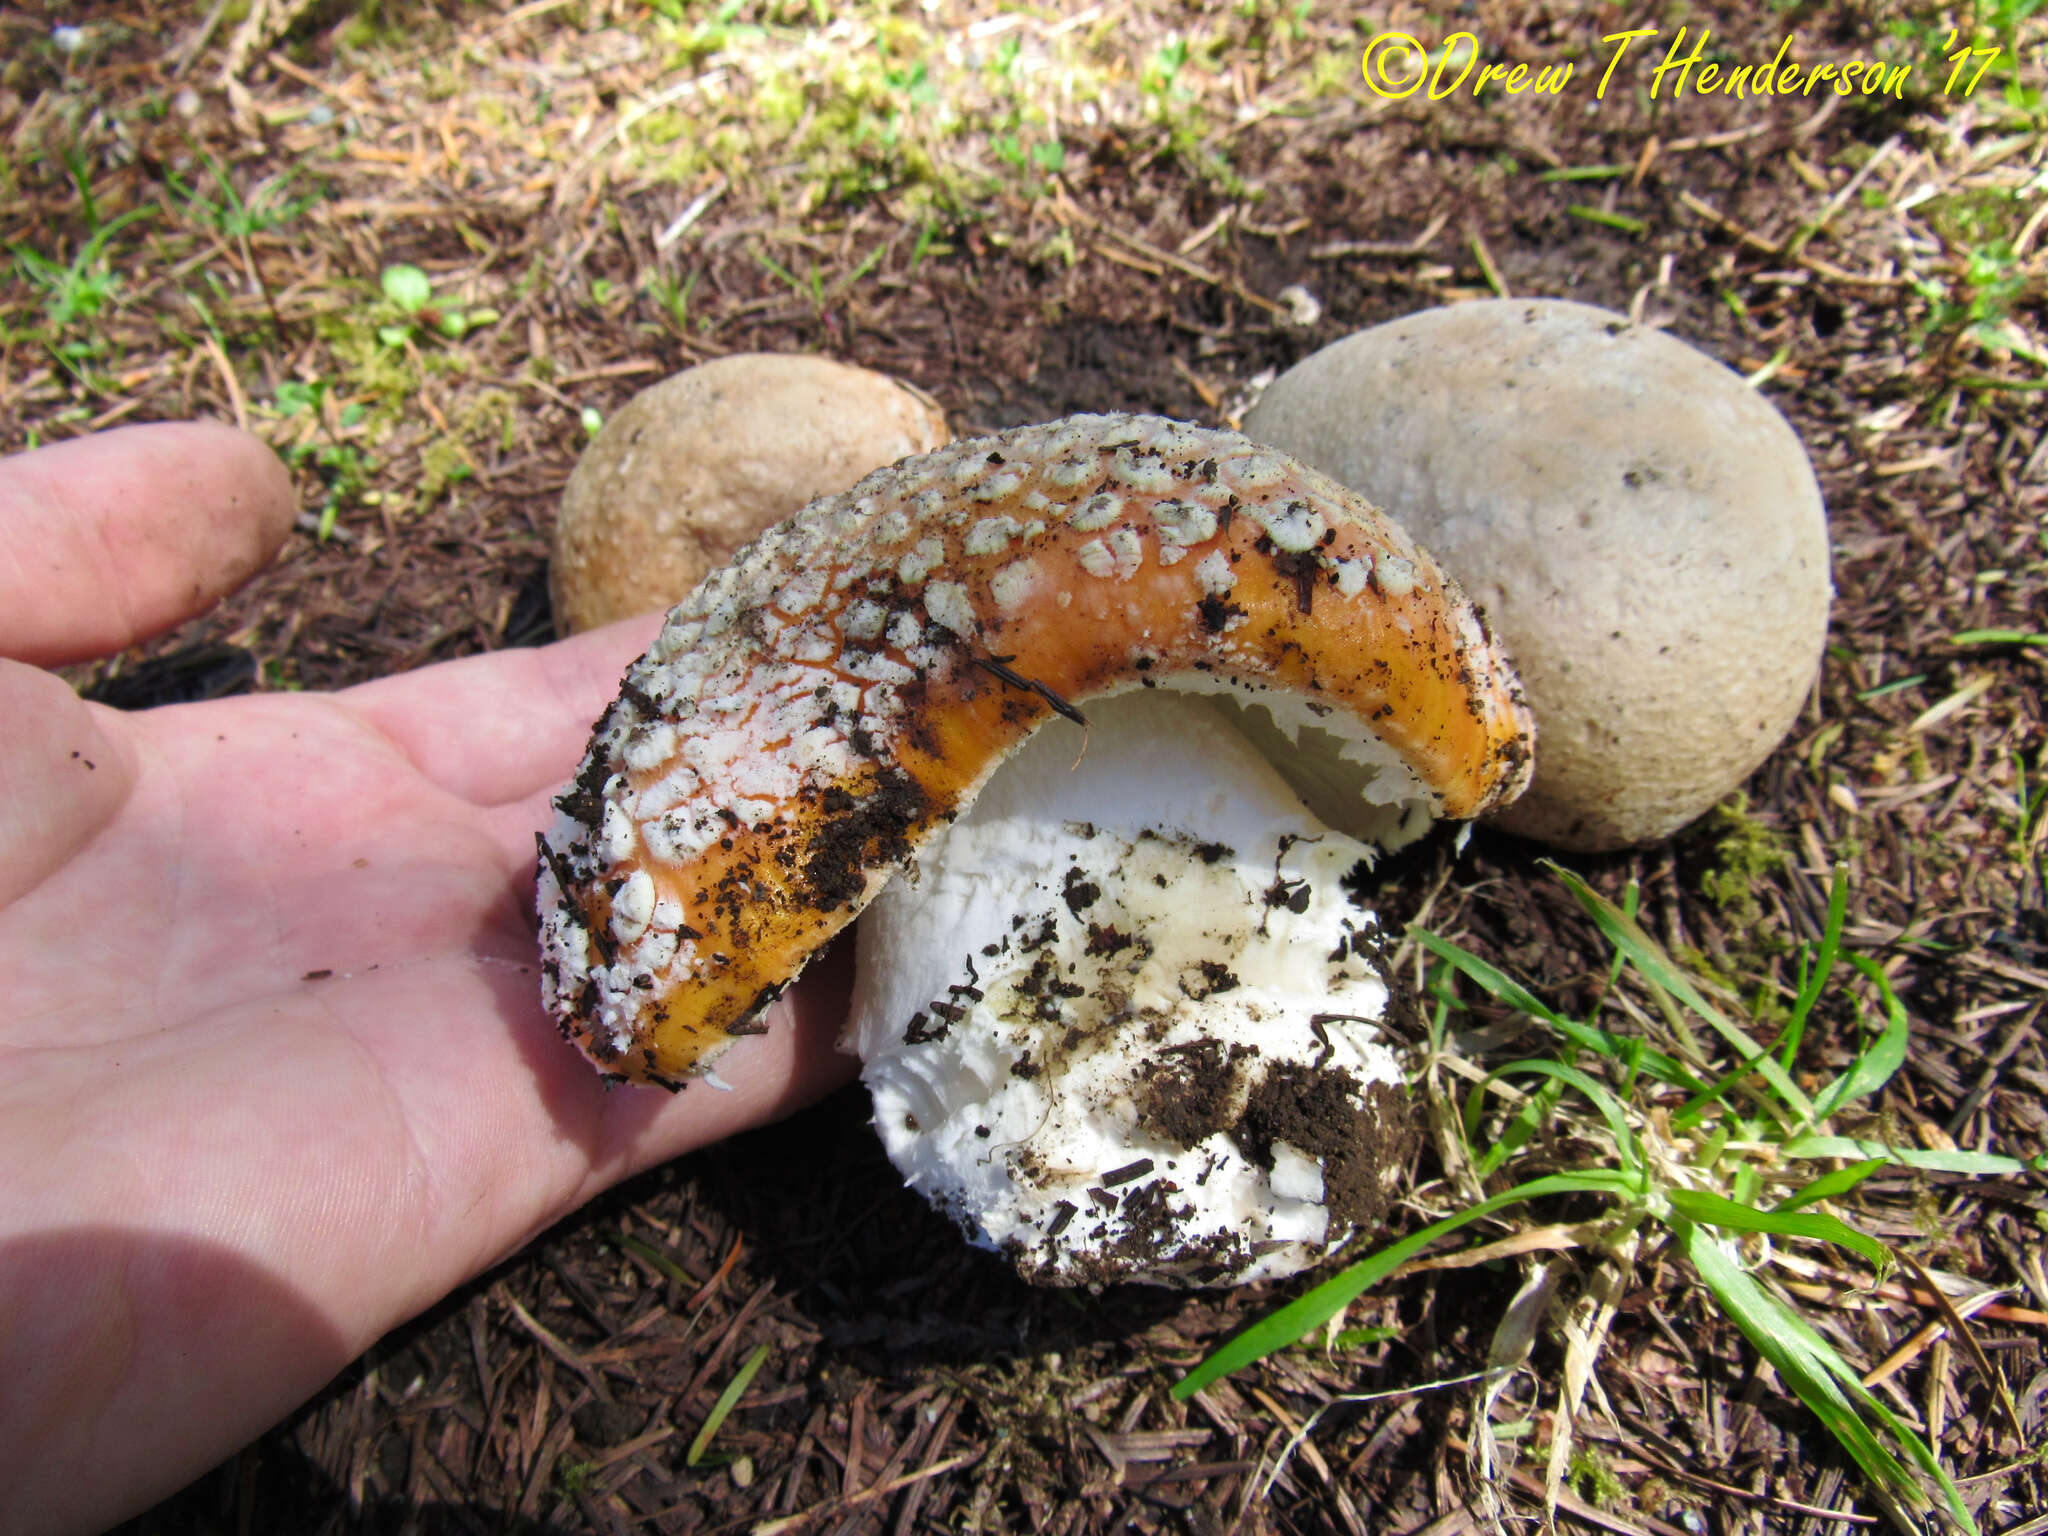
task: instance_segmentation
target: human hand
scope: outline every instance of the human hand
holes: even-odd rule
[[[791,1111],[853,1075],[834,1047],[847,980],[828,960],[772,1009],[768,1034],[739,1040],[719,1066],[736,1091],[609,1090],[557,1034],[539,1005],[532,908],[534,834],[628,662],[655,633],[648,618],[541,649],[491,653],[330,694],[257,695],[126,715],[81,701],[63,681],[18,661],[0,660],[0,1270],[0,1531],[92,1531],[167,1494],[285,1414],[377,1338],[611,1183],[666,1158]],[[290,513],[290,485],[261,444],[220,427],[133,428],[0,462],[0,652],[44,664],[114,650],[190,616],[210,577]]]

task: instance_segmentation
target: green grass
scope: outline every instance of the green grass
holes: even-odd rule
[[[694,1467],[704,1463],[711,1442],[739,1401],[767,1358],[771,1347],[764,1342],[756,1348],[742,1365],[717,1399],[688,1450],[685,1460],[687,1466]]]
[[[2032,202],[2015,189],[1976,186],[1950,192],[1927,201],[1923,214],[1952,257],[1940,275],[1914,277],[1911,288],[1926,307],[1913,326],[1916,342],[1925,353],[1951,352],[1965,356],[2010,357],[2038,368],[2048,368],[2048,353],[2032,339],[2019,318],[2038,283],[2016,253],[2018,236],[2032,210]]]
[[[1858,1466],[1878,1502],[1901,1523],[1937,1507],[1963,1531],[1976,1530],[1958,1490],[1934,1451],[1865,1387],[1856,1372],[1770,1281],[1770,1250],[1781,1241],[1832,1244],[1882,1278],[1894,1264],[1887,1247],[1822,1206],[1845,1198],[1884,1166],[2012,1176],[2030,1165],[1990,1154],[1925,1152],[1835,1127],[1884,1087],[1907,1059],[1908,1021],[1880,966],[1842,948],[1848,880],[1837,872],[1823,939],[1800,956],[1796,996],[1775,1039],[1764,1043],[1716,1005],[1622,908],[1558,866],[1551,867],[1615,950],[1607,1001],[1633,1022],[1625,1030],[1560,1014],[1500,970],[1434,933],[1413,935],[1435,959],[1430,989],[1435,1005],[1422,1087],[1446,1139],[1448,1176],[1471,1197],[1464,1207],[1350,1266],[1231,1339],[1172,1389],[1178,1399],[1306,1337],[1441,1239],[1486,1218],[1561,1196],[1598,1196],[1608,1207],[1601,1220],[1580,1228],[1588,1262],[1608,1272],[1599,1303],[1567,1329],[1566,1381],[1549,1456],[1553,1498],[1570,1464],[1572,1421],[1627,1277],[1657,1260],[1676,1259]],[[1558,1037],[1558,1053],[1495,1066],[1459,1099],[1446,1085],[1464,986],[1545,1026]],[[1859,1047],[1845,1071],[1811,1093],[1799,1084],[1794,1062],[1817,1007],[1832,991],[1856,991]],[[1499,1371],[1474,1418],[1475,1440],[1489,1436],[1489,1407],[1510,1372]],[[1593,1149],[1560,1172],[1554,1166],[1559,1146]],[[1495,1360],[1525,1357],[1496,1341]],[[1844,962],[1865,985],[1843,979]]]
[[[1642,219],[1609,211],[1583,204],[1568,205],[1567,211],[1570,215],[1581,220],[1632,235],[1639,236],[1647,232],[1648,224]]]
[[[2044,0],[1974,0],[1965,8],[1926,8],[1892,20],[1886,30],[1915,65],[1912,88],[1923,105],[1967,101],[1991,118],[2015,126],[2040,124],[2044,105],[2041,90],[2026,77],[2027,55],[2020,27],[2040,10]]]
[[[73,150],[61,156],[79,199],[87,234],[69,258],[48,255],[22,243],[9,245],[15,274],[40,301],[45,324],[24,338],[38,342],[88,390],[98,390],[91,368],[108,350],[101,323],[117,304],[125,282],[108,247],[124,228],[153,218],[154,209],[140,206],[111,217],[102,217],[86,161]]]
[[[2029,876],[2033,880],[2037,897],[2048,892],[2048,837],[2044,837],[2044,818],[2048,818],[2048,747],[2038,753],[2031,781],[2025,757],[2016,749],[2012,755],[2015,782],[2012,812],[2013,834],[2009,845],[2012,857],[2021,870],[2023,884]]]
[[[207,176],[204,183],[189,184],[172,172],[166,172],[166,186],[181,201],[186,217],[193,223],[212,229],[228,239],[244,245],[252,236],[288,227],[319,201],[316,190],[293,195],[291,189],[300,178],[302,169],[294,167],[253,187],[245,196],[220,162],[197,145],[193,147]]]

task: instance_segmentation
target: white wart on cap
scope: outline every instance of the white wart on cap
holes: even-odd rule
[[[1246,433],[1321,469],[1373,501],[1432,550],[1484,612],[1513,659],[1542,732],[1542,759],[1531,790],[1494,819],[1507,830],[1577,851],[1607,850],[1664,839],[1728,794],[1766,758],[1792,725],[1819,669],[1831,596],[1827,523],[1819,489],[1800,440],[1772,405],[1728,368],[1672,337],[1595,307],[1555,300],[1502,300],[1427,310],[1337,341],[1283,373],[1246,416]]]
[[[1329,822],[1381,839],[1412,835],[1422,813],[1469,817],[1513,795],[1529,774],[1532,731],[1503,658],[1428,556],[1353,494],[1242,437],[1149,417],[1092,416],[975,439],[886,469],[769,532],[679,606],[648,656],[631,669],[540,849],[544,995],[565,1032],[610,1076],[673,1085],[707,1067],[883,885],[972,805],[993,772],[1044,722],[1106,696],[1166,686],[1248,702],[1282,774]],[[1341,843],[1286,790],[1225,775],[1210,791],[1180,795],[1189,819],[1249,817],[1215,902],[1178,904],[1158,896],[1204,868],[1201,828],[1134,823],[1110,805],[1099,828],[1128,887],[1080,901],[1064,851],[1041,859],[1075,925],[1041,943],[1010,942],[1022,978],[1004,989],[1057,1018],[1086,993],[1097,1022],[1026,1059],[994,1044],[986,1060],[1020,1081],[1055,1054],[1078,1063],[1126,1022],[1151,1030],[1165,1014],[1141,999],[1203,990],[1203,963],[1257,973],[1312,945],[1369,1020],[1385,1005],[1369,920],[1337,888],[1366,847]],[[1322,1205],[1321,1186],[1353,1178],[1271,1129],[1306,1103],[1250,1109],[1265,1073],[1226,1071],[1228,1103],[1165,1119],[1183,1139],[1160,1143],[1185,1165],[1040,1166],[1097,1208],[1139,1195],[1180,1218],[1219,1136],[1299,1203]],[[1000,1239],[962,1202],[948,1205],[979,1237],[1010,1249],[1027,1272],[1054,1279],[1243,1277],[1279,1246],[1334,1240],[1334,1224],[1306,1214],[1224,1254],[1195,1241],[1123,1242],[1130,1266],[1062,1261],[1066,1231],[1116,1245],[1130,1226],[1061,1216],[1057,1197]],[[1280,1005],[1262,1003],[1230,1027],[1258,1036],[1154,1037],[1194,1077],[1210,1049],[1277,1062],[1286,1030],[1306,1031],[1305,1060],[1348,1072],[1347,1113],[1368,1113],[1387,1074],[1370,1035],[1328,1040],[1329,1022],[1274,1024]],[[865,1011],[856,1032],[914,1036],[927,1002],[954,1007],[974,981],[921,971]],[[1197,914],[1186,934],[1150,930],[1080,979],[1094,923],[1116,926],[1111,907],[1147,921]],[[1197,953],[1208,915],[1235,905],[1232,933],[1265,929],[1281,948]],[[992,960],[1005,941],[924,931],[941,967]],[[1112,788],[1140,771],[1112,753],[1107,709],[1090,714],[1083,765],[1099,745]],[[922,883],[938,893],[969,862],[926,865]],[[1068,818],[1087,829],[1095,794],[1076,792]],[[1018,840],[964,825],[946,843]],[[1019,867],[1008,889],[1027,904],[1043,898]],[[1172,726],[1186,758],[1224,759]],[[1084,743],[1078,729],[1048,751],[1070,763]],[[1178,844],[1173,865],[1153,864],[1154,844]]]

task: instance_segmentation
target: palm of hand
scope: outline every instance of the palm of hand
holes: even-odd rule
[[[25,742],[71,772],[128,776],[128,794],[84,847],[0,910],[0,1167],[8,1170],[0,1240],[0,1485],[37,1529],[88,1528],[167,1491],[281,1415],[373,1340],[619,1177],[802,1103],[847,1074],[828,1044],[835,1011],[793,993],[780,1028],[735,1045],[732,1093],[607,1092],[540,1010],[531,911],[533,835],[625,661],[652,631],[643,623],[538,651],[497,653],[332,695],[266,695],[124,717],[76,706],[78,758],[60,741]]]

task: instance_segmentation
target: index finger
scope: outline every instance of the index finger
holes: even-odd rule
[[[289,474],[262,441],[219,423],[145,424],[74,439],[0,461],[0,655],[46,667],[112,654],[205,611],[268,563],[290,530],[296,504]]]

